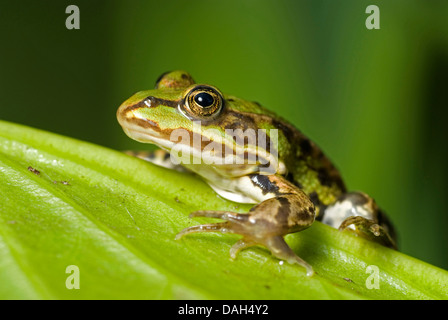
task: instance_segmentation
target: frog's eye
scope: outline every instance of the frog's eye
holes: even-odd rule
[[[196,86],[188,91],[185,97],[185,108],[188,113],[194,117],[208,118],[219,114],[222,109],[223,99],[221,93],[215,88],[211,86],[201,85]]]

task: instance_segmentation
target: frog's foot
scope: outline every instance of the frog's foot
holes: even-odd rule
[[[136,157],[162,167],[181,172],[187,172],[188,170],[184,167],[178,164],[174,164],[171,159],[171,155],[168,151],[161,149],[150,151],[143,151],[129,150],[123,151],[125,154]]]
[[[191,214],[190,217],[207,217],[218,218],[226,221],[224,222],[192,226],[181,231],[175,238],[178,239],[188,234],[200,232],[216,232],[240,234],[244,237],[236,242],[230,250],[231,259],[235,259],[241,250],[251,246],[260,245],[265,247],[270,250],[272,254],[280,260],[284,260],[292,264],[297,264],[305,268],[308,276],[314,275],[313,267],[295,254],[293,250],[284,241],[283,236],[291,232],[295,232],[304,229],[314,221],[314,212],[301,214],[303,221],[292,228],[288,223],[288,218],[286,210],[284,212],[276,211],[276,215],[267,215],[265,210],[267,205],[273,209],[280,209],[271,206],[277,199],[269,199],[256,206],[247,214],[243,214],[225,211],[197,211]]]
[[[363,217],[357,216],[351,216],[343,221],[339,227],[338,230],[343,231],[352,226],[358,231],[364,232],[367,233],[371,233],[375,236],[377,237],[381,235],[381,227],[373,220],[367,219]]]
[[[343,195],[333,204],[325,208],[322,219],[322,222],[342,231],[345,230],[352,232],[357,235],[391,248],[397,249],[393,227],[384,214],[378,207],[373,199],[364,193],[358,192],[352,192]]]
[[[379,225],[377,221],[359,216],[351,216],[342,222],[338,229],[341,231],[347,230],[353,232],[357,235],[367,239],[381,244],[390,248],[397,249],[395,243],[388,233],[383,227]]]

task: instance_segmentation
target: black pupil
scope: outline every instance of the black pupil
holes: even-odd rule
[[[195,95],[194,99],[197,104],[204,108],[207,107],[211,106],[214,102],[214,100],[213,96],[206,92],[202,92]]]

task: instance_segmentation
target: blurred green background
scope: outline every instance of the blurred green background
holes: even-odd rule
[[[367,191],[387,211],[398,230],[401,251],[448,270],[448,170],[447,166],[448,106],[448,1],[365,1],[361,0],[345,1],[267,1],[258,0],[206,1],[202,0],[178,1],[98,1],[2,1],[0,5],[0,119],[28,125],[116,149],[143,148],[124,135],[115,118],[116,108],[135,91],[152,88],[157,77],[166,70],[185,69],[198,81],[213,84],[225,92],[259,102],[288,119],[320,145],[341,170],[349,189]],[[380,31],[365,28],[366,6],[376,4],[380,10]],[[65,8],[73,3],[80,8],[80,30],[67,30]]]

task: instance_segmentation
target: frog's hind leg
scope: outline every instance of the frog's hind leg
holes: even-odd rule
[[[285,242],[282,235],[290,232],[286,230],[276,230],[279,226],[274,226],[266,220],[255,218],[249,214],[242,214],[224,211],[197,211],[190,214],[190,217],[210,217],[222,219],[228,221],[224,222],[207,224],[193,226],[185,229],[175,236],[177,240],[188,234],[202,232],[211,232],[234,233],[243,235],[243,238],[236,242],[230,249],[230,257],[235,260],[240,251],[249,247],[257,245],[261,245],[270,250],[273,255],[279,259],[284,260],[292,264],[295,263],[305,267],[308,276],[314,275],[314,271],[311,265],[296,255],[292,249]],[[266,201],[273,203],[276,199],[271,199]]]
[[[338,229],[342,231],[346,230],[354,233],[357,235],[391,248],[397,249],[395,232],[390,222],[372,198],[361,192],[352,192],[341,195],[335,203],[325,208],[322,215],[319,220],[326,224]]]
[[[300,231],[307,228],[314,222],[315,210],[313,203],[302,191],[293,186],[289,185],[279,177],[275,176],[256,177],[255,183],[261,184],[273,193],[273,197],[265,200],[255,206],[247,213],[239,213],[224,211],[195,211],[189,217],[210,217],[225,220],[224,222],[192,226],[181,231],[176,237],[176,240],[188,234],[200,232],[217,232],[238,234],[244,237],[234,244],[230,251],[231,258],[235,259],[240,250],[259,244],[270,250],[273,255],[279,259],[284,260],[292,264],[299,264],[305,268],[309,277],[314,274],[313,268],[306,262],[296,255],[292,249],[287,245],[283,238],[286,234]]]
[[[187,169],[180,165],[174,164],[171,160],[170,154],[168,151],[161,149],[150,151],[140,151],[128,150],[124,151],[125,154],[136,157],[162,167],[174,170],[181,172],[186,172]]]

